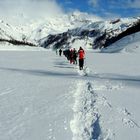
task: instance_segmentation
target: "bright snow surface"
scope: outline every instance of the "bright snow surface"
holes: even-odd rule
[[[140,112],[139,108],[140,104],[140,61],[139,63],[140,55],[140,50],[139,46],[135,47],[130,46],[129,48],[118,53],[111,54],[94,52],[91,50],[86,51],[86,55],[85,64],[90,71],[87,76],[82,76],[77,69],[77,67],[69,63],[64,56],[60,57],[51,51],[33,49],[24,51],[0,51],[0,140],[138,140],[140,137]]]

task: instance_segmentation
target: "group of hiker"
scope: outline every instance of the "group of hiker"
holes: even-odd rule
[[[63,55],[62,54],[63,51],[63,54],[67,59],[70,63],[71,64],[76,64],[77,66],[78,62],[77,64],[77,57],[79,59],[79,69],[82,70],[84,65],[85,52],[83,48],[81,46],[78,51],[74,48],[68,49],[66,49],[62,51],[62,49],[59,49],[59,56]],[[56,52],[57,54],[57,49]]]

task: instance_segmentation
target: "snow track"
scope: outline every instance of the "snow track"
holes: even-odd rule
[[[110,135],[108,131],[105,135],[104,135],[102,131],[101,120],[100,121],[101,116],[100,112],[101,106],[111,108],[111,106],[107,101],[105,97],[99,97],[97,93],[94,90],[91,82],[79,81],[77,85],[77,89],[74,95],[75,99],[75,102],[73,108],[74,113],[74,117],[70,124],[71,125],[71,129],[73,133],[73,140],[100,140],[104,138],[105,140]]]
[[[80,81],[77,85],[77,90],[75,96],[75,103],[73,108],[74,114],[74,118],[71,122],[71,128],[73,132],[73,140],[88,140],[92,138],[98,139],[97,138],[100,136],[101,132],[99,121],[100,120],[100,116],[98,113],[98,109],[96,106],[97,96],[94,92],[90,83],[88,81],[87,83]]]
[[[78,83],[74,85],[76,85],[74,92],[74,96],[75,102],[73,106],[73,110],[74,114],[73,119],[72,121],[71,119],[70,126],[73,133],[73,140],[111,140],[118,139],[118,133],[117,135],[118,128],[114,126],[115,123],[119,124],[120,128],[127,129],[133,128],[137,130],[138,128],[139,130],[139,126],[136,121],[134,121],[132,114],[128,109],[124,107],[116,106],[112,103],[109,100],[104,94],[103,91],[121,90],[121,87],[117,89],[113,87],[118,85],[113,85],[111,81],[112,87],[108,89],[108,86],[106,85],[105,84],[106,88],[102,88],[102,86],[96,81],[92,81],[94,82],[88,81],[80,80],[75,82]],[[97,87],[98,84],[98,89]]]

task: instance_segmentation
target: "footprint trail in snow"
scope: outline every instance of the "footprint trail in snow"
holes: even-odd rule
[[[75,102],[73,106],[73,110],[74,114],[73,118],[70,123],[70,126],[73,133],[73,140],[112,140],[117,139],[116,136],[117,138],[116,128],[112,126],[117,122],[119,124],[124,128],[139,128],[139,126],[136,121],[134,121],[132,114],[131,116],[132,113],[128,111],[129,110],[123,107],[117,107],[112,104],[105,95],[100,93],[106,90],[108,91],[113,90],[118,90],[122,87],[119,85],[112,85],[112,88],[110,82],[110,89],[108,86],[108,82],[104,83],[104,87],[100,82],[100,84],[96,81],[92,82],[81,80],[80,81],[76,81],[76,90],[72,91],[74,92],[74,96]]]

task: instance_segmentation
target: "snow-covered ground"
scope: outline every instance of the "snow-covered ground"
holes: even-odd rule
[[[140,104],[139,100],[140,98],[140,66],[139,62],[140,56],[140,46],[134,47],[130,46],[126,49],[118,53],[111,53],[113,54],[95,52],[91,50],[86,51],[85,65],[90,69],[88,76],[81,76],[76,66],[70,64],[63,55],[61,58],[52,51],[32,48],[35,51],[23,50],[19,47],[12,51],[6,51],[10,49],[8,48],[0,52],[0,140],[92,140],[138,140],[140,137],[140,112],[139,108]]]

